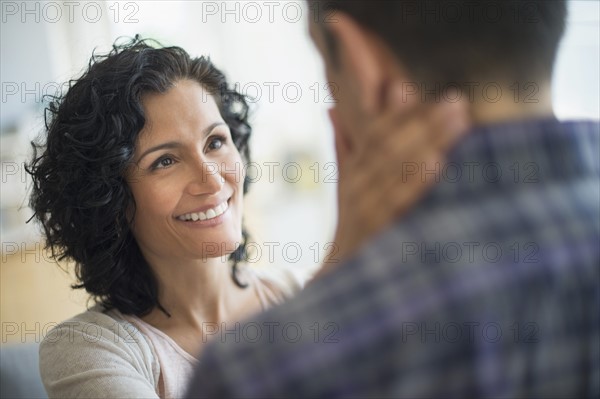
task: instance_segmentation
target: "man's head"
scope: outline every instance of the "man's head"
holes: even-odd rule
[[[308,0],[311,13],[310,32],[325,60],[328,78],[339,86],[339,111],[347,122],[356,125],[363,113],[375,112],[387,96],[385,92],[395,82],[404,80],[407,93],[416,90],[430,94],[421,98],[431,101],[450,87],[473,91],[474,100],[484,97],[498,97],[488,86],[489,92],[481,93],[484,85],[491,83],[507,89],[513,84],[514,95],[526,95],[526,84],[532,81],[539,92],[549,84],[559,41],[564,31],[566,15],[566,1],[462,0],[451,1],[357,0]],[[504,92],[503,97],[508,98],[510,93]]]

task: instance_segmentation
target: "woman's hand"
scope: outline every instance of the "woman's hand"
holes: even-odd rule
[[[387,102],[395,105],[383,111],[350,146],[347,133],[333,108],[329,113],[334,127],[339,178],[338,183],[338,223],[335,236],[335,249],[325,261],[325,268],[346,258],[358,249],[366,240],[382,230],[415,205],[439,177],[447,152],[468,130],[465,102],[443,102],[432,104],[422,104],[415,101],[401,103],[397,100]],[[403,96],[399,90],[390,95]]]

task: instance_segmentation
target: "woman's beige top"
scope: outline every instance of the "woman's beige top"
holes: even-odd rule
[[[198,360],[180,347],[169,336],[137,317],[122,314],[115,309],[107,311],[98,305],[62,323],[46,335],[40,346],[40,371],[45,388],[50,398],[179,398],[184,395],[188,381]],[[303,283],[288,269],[252,270],[250,285],[254,287],[264,309],[284,301],[300,290]]]

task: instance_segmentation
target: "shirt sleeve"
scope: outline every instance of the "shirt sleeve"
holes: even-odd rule
[[[157,389],[160,370],[149,345],[141,335],[132,325],[119,322],[105,315],[99,313],[91,317],[74,318],[57,326],[46,335],[40,346],[40,371],[45,388],[50,398],[158,398]]]

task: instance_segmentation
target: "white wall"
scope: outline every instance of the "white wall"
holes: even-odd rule
[[[561,119],[583,118],[600,119],[600,18],[600,2],[592,0],[593,1],[569,1],[569,16],[567,30],[560,47],[555,67],[555,73],[553,81],[553,103],[556,115]]]

